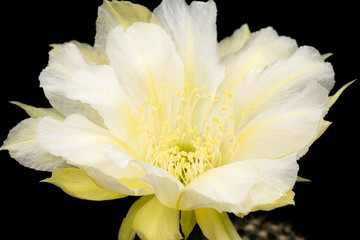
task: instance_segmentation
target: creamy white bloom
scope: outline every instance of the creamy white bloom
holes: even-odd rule
[[[143,200],[132,223],[132,230],[145,239],[180,239],[179,216],[195,219],[209,239],[235,239],[237,235],[228,225],[230,221],[221,212],[231,212],[241,216],[255,210],[267,210],[293,203],[293,187],[297,178],[298,166],[297,161],[329,125],[324,116],[339,94],[330,101],[329,92],[334,84],[334,74],[331,64],[326,62],[317,50],[308,46],[298,47],[295,40],[281,36],[270,27],[251,33],[246,24],[218,44],[216,28],[216,7],[214,2],[192,2],[190,6],[183,0],[164,0],[152,13],[144,7],[126,2],[105,2],[99,9],[95,47],[73,41],[60,45],[54,45],[48,65],[39,76],[41,85],[54,110],[37,109],[22,105],[32,118],[25,120],[12,130],[2,149],[6,149],[23,165],[41,170],[54,171],[53,177],[45,181],[54,183],[73,196],[95,200],[111,199],[131,195],[139,196],[155,194],[156,198]],[[143,223],[156,209],[163,214],[155,214],[157,221],[169,225],[169,231],[160,233]],[[211,232],[205,217],[214,218],[217,231]],[[187,230],[185,221],[182,225],[185,236],[192,228],[190,223]],[[88,191],[76,191],[78,185]],[[194,215],[185,214],[194,210]]]

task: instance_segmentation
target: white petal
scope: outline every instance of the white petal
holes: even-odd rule
[[[285,98],[289,98],[295,94],[300,92],[311,83],[320,83],[325,89],[330,90],[334,83],[334,73],[332,67],[329,63],[325,63],[317,50],[310,47],[300,47],[290,58],[279,60],[273,64],[269,65],[265,68],[254,71],[245,78],[233,91],[233,98],[234,108],[237,112],[234,114],[238,114],[242,112],[254,112],[255,107],[267,105],[275,105],[282,101],[285,101]]]
[[[299,158],[306,154],[309,149],[310,146],[323,134],[332,123],[332,122],[327,121],[323,120],[321,120],[318,129],[317,134],[315,134],[311,141],[309,141],[307,145],[300,150],[296,152],[298,157]]]
[[[105,129],[94,124],[81,115],[71,115],[63,122],[47,117],[44,118],[39,122],[37,130],[37,139],[42,147],[54,155],[63,157],[70,163],[75,165],[95,167],[100,167],[107,162],[104,150],[106,144],[113,144],[116,146],[120,146],[123,144]]]
[[[63,88],[67,97],[74,100],[78,100],[89,105],[98,112],[103,119],[105,125],[113,135],[122,140],[128,146],[135,151],[138,151],[139,147],[138,139],[140,122],[140,112],[133,105],[131,99],[126,98],[126,96],[117,78],[113,69],[109,66],[101,66],[91,66],[78,71],[69,79]]]
[[[24,120],[12,129],[0,150],[9,150],[10,156],[16,160],[21,164],[27,167],[32,168],[37,170],[48,171],[52,171],[59,167],[66,167],[67,165],[65,161],[60,157],[52,155],[47,151],[40,146],[36,137],[36,129],[40,119],[29,118]]]
[[[226,68],[226,74],[224,82],[221,89],[220,88],[221,93],[226,90],[231,90],[244,80],[249,73],[253,70],[261,68],[277,60],[291,56],[297,48],[296,42],[290,38],[278,36],[275,30],[269,27],[252,34],[240,51],[234,54],[227,56],[224,60]]]
[[[53,44],[49,45],[53,48],[49,53],[50,59],[50,61],[52,61],[59,57],[61,58],[62,54],[61,52],[63,47],[68,47],[70,43],[71,45],[75,45],[76,47],[80,52],[82,56],[86,61],[88,64],[93,65],[102,65],[110,63],[106,55],[105,51],[98,49],[94,48],[88,44],[84,43],[77,42],[79,41],[72,40],[72,41],[62,44]],[[58,57],[57,54],[60,53]],[[70,67],[71,69],[71,66],[67,66]]]
[[[143,23],[135,23],[125,32],[121,26],[116,27],[108,36],[107,51],[111,64],[115,70],[121,85],[131,101],[140,109],[142,107],[146,108],[145,100],[154,100],[155,102],[165,104],[159,118],[169,120],[175,117],[178,103],[174,103],[171,98],[178,91],[184,89],[185,83],[183,65],[178,55],[174,44],[167,33],[161,28],[155,24]]]
[[[136,164],[132,164],[135,158],[122,150],[118,150],[117,155],[117,160],[121,162],[121,167],[115,166],[113,161],[107,157],[107,149],[110,144],[117,148],[124,149],[123,143],[112,135],[106,130],[94,124],[81,115],[71,115],[62,122],[46,117],[40,121],[37,131],[37,137],[42,147],[54,155],[63,157],[70,163],[80,167],[87,171],[99,185],[110,191],[128,195],[140,195],[153,193],[145,182],[138,179],[145,174],[144,170]]]
[[[40,85],[44,90],[46,96],[53,107],[64,115],[68,116],[75,113],[84,115],[85,116],[94,122],[100,125],[102,124],[102,120],[98,113],[89,106],[80,102],[69,99],[65,96],[66,92],[65,85],[75,72],[83,68],[97,64],[90,59],[82,52],[89,52],[86,50],[81,51],[79,47],[83,45],[77,45],[72,42],[60,46],[56,45],[50,53],[50,58],[48,66],[42,71],[39,77],[40,81]]]
[[[154,16],[152,21],[164,27],[171,36],[175,43],[185,67],[185,76],[191,87],[200,89],[205,86],[207,91],[212,93],[223,79],[224,75],[224,68],[220,63],[220,59],[219,48],[217,40],[216,23],[216,18],[217,10],[214,1],[203,2],[193,1],[189,7],[184,0],[164,0],[154,11]]]
[[[178,181],[175,177],[168,172],[162,169],[149,165],[143,165],[147,175],[141,178],[150,185],[153,189],[157,199],[166,206],[170,208],[177,208],[178,201],[182,190],[184,188],[183,184]]]
[[[153,192],[150,186],[149,186],[138,177],[143,175],[143,170],[134,164],[130,164],[122,169],[110,169],[110,166],[106,168],[99,169],[88,167],[83,168],[96,183],[100,186],[110,191],[126,195],[138,196],[152,194]]]
[[[178,181],[175,177],[168,172],[155,166],[150,165],[146,163],[138,161],[133,161],[133,164],[135,164],[143,169],[144,173],[141,177],[139,174],[139,178],[150,186],[155,194],[158,200],[163,204],[168,207],[173,208],[177,208],[177,203],[182,190],[184,188],[183,184]],[[124,161],[121,161],[121,151],[113,146],[109,146],[107,149],[107,156],[112,159],[115,165],[119,169],[123,168]]]
[[[204,207],[213,208],[220,212],[232,212],[236,214],[242,213],[246,215],[254,206],[272,203],[278,199],[295,184],[298,168],[296,161],[296,155],[295,154],[279,159],[255,159],[237,162],[207,171],[202,175],[197,178],[185,188],[179,201],[179,209],[191,210]]]
[[[272,108],[256,117],[255,119],[237,133],[237,137],[239,141],[239,145],[235,159],[239,160],[253,158],[275,158],[299,151],[306,146],[316,136],[326,108],[327,101],[327,91],[318,85],[316,86],[310,85],[298,97],[276,108]],[[314,100],[309,102],[309,99]]]
[[[280,61],[270,66],[266,70],[258,72],[254,72],[234,91],[233,104],[235,112],[236,122],[236,132],[239,143],[238,154],[239,152],[239,159],[260,158],[277,158],[300,150],[308,144],[314,137],[317,133],[319,126],[326,112],[329,99],[328,94],[329,90],[322,86],[330,86],[333,82],[333,73],[331,65],[324,63],[320,55],[314,49],[307,47],[302,47],[290,59]]]

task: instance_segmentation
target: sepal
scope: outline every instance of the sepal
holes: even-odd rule
[[[74,168],[58,168],[53,171],[51,178],[44,179],[40,182],[45,182],[53,184],[59,187],[66,193],[74,197],[81,199],[97,201],[109,200],[121,198],[126,197],[126,195],[121,194],[109,191],[97,185],[85,172],[80,169]]]
[[[346,84],[337,91],[334,95],[330,97],[330,102],[329,100],[328,108],[331,108],[333,105],[338,99],[345,89],[350,86],[350,85],[356,81],[356,79]]]
[[[204,235],[210,240],[241,240],[241,238],[238,234],[229,217],[226,212],[220,213],[214,209],[208,208],[200,208],[195,210],[196,219]]]
[[[133,223],[133,229],[139,237],[143,240],[172,240],[183,239],[179,230],[179,219],[180,211],[175,209],[169,208],[160,203],[160,201],[155,197],[154,197],[141,207],[137,212],[134,218]]]
[[[140,209],[150,200],[155,197],[153,196],[155,195],[148,195],[140,198],[131,206],[126,216],[122,222],[122,224],[120,228],[118,236],[118,240],[131,240],[135,238],[135,232],[132,228],[135,216],[139,210]]]
[[[16,101],[12,101],[9,103],[11,103],[18,106],[24,110],[25,110],[28,115],[33,118],[37,118],[42,117],[49,116],[55,119],[59,120],[63,120],[65,117],[59,112],[56,109],[52,108],[38,108],[25,104]]]
[[[181,211],[181,215],[180,222],[182,231],[184,235],[184,239],[186,240],[188,238],[196,224],[196,219],[194,211]]]

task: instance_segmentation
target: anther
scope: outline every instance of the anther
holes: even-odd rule
[[[226,90],[225,92],[225,96],[226,95],[228,99],[232,98],[232,93],[230,91]]]

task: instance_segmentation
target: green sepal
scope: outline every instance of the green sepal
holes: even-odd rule
[[[150,200],[155,196],[153,195],[147,195],[140,198],[135,202],[133,204],[130,208],[126,216],[123,220],[120,228],[118,236],[118,240],[133,240],[135,237],[135,231],[132,229],[133,223],[135,216],[139,209],[140,209]]]
[[[311,180],[298,176],[296,182],[313,182]]]
[[[333,105],[338,99],[345,89],[350,86],[350,85],[356,81],[356,79],[346,84],[339,89],[334,95],[330,97],[330,102],[329,100],[328,108],[331,108]]]
[[[323,59],[325,60],[332,56],[334,54],[332,53],[328,53],[326,54],[322,54]]]
[[[59,112],[56,109],[52,108],[38,108],[22,103],[15,101],[11,101],[10,103],[18,106],[24,110],[25,110],[28,115],[33,118],[37,118],[42,117],[49,116],[55,119],[60,120],[64,120],[65,117]]]

